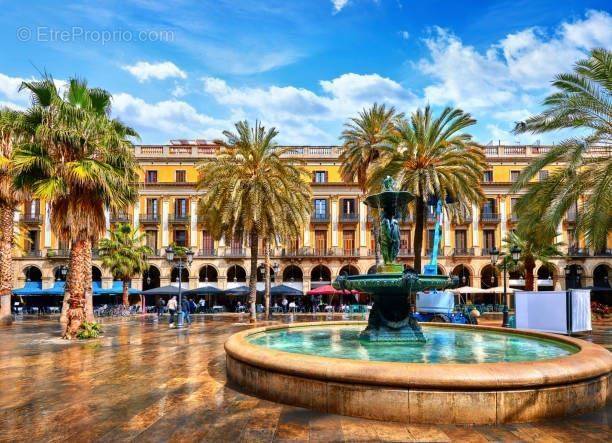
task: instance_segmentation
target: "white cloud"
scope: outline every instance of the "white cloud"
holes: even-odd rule
[[[19,88],[21,84],[25,79],[18,77],[11,77],[4,74],[0,73],[0,95],[4,97],[6,101],[1,102],[6,106],[16,108],[22,107],[28,103],[28,95],[24,92],[19,92]]]
[[[347,5],[349,0],[331,0],[332,4],[334,8],[335,13],[339,12],[340,11]]]
[[[183,79],[187,78],[187,74],[172,62],[168,61],[155,63],[151,63],[144,61],[140,61],[133,65],[125,65],[121,67],[137,78],[139,82],[143,82],[152,79],[162,80],[168,78],[179,78]]]
[[[410,38],[410,33],[408,31],[404,30],[403,31],[399,31],[401,32],[399,33],[402,38],[402,39],[407,40]]]

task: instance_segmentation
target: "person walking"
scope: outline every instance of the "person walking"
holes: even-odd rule
[[[162,297],[159,297],[156,302],[156,307],[158,319],[163,313],[164,307],[164,301]]]
[[[206,302],[204,298],[200,298],[199,303],[199,312],[201,313],[205,313],[206,306]]]
[[[189,300],[183,298],[182,303],[182,307],[183,318],[184,322],[188,325],[191,324],[190,309],[190,305]]]
[[[169,321],[169,325],[170,327],[174,327],[174,317],[177,311],[178,304],[177,301],[176,296],[171,296],[173,297],[169,300],[167,305],[170,316]]]
[[[286,297],[283,297],[282,302],[282,308],[284,313],[287,313],[288,311],[288,301]]]

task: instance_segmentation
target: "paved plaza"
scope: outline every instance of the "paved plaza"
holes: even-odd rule
[[[168,329],[165,319],[160,322],[153,316],[132,320],[109,321],[104,324],[104,338],[87,342],[68,342],[59,340],[59,325],[55,319],[27,319],[0,330],[0,441],[262,441],[572,441],[611,441],[612,406],[589,415],[556,421],[498,426],[438,426],[385,423],[320,413],[261,400],[242,393],[226,385],[223,343],[229,335],[249,327],[246,315],[197,316],[190,327],[180,331]],[[612,349],[612,321],[598,321],[592,336],[587,338]],[[276,316],[277,322],[322,320],[326,317],[307,315],[296,317]]]

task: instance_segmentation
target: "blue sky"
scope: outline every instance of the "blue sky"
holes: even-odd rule
[[[612,9],[609,1],[571,0],[454,1],[376,0],[242,0],[160,1],[152,0],[72,2],[29,1],[27,9],[17,1],[1,1],[0,37],[3,44],[0,65],[0,104],[21,108],[28,105],[28,97],[16,92],[21,81],[49,71],[59,82],[72,76],[85,77],[92,86],[102,87],[114,94],[114,114],[138,130],[144,143],[164,143],[171,139],[214,138],[239,119],[259,119],[280,129],[279,142],[290,144],[336,144],[344,121],[375,101],[387,103],[406,113],[428,103],[436,108],[455,105],[474,115],[479,123],[470,131],[479,142],[533,143],[539,138],[544,143],[558,141],[568,134],[558,133],[543,136],[511,135],[512,123],[538,111],[556,73],[566,71],[593,46],[612,47]]]

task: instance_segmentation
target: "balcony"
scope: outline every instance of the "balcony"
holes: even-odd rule
[[[399,251],[398,256],[401,257],[410,257],[414,256],[414,250],[413,250],[409,248],[400,248]]]
[[[414,222],[414,218],[412,214],[403,214],[405,215],[401,215],[398,219],[399,223],[406,224],[411,224]]]
[[[513,224],[514,223],[518,222],[518,215],[513,213],[512,215],[511,213],[510,220]]]
[[[189,224],[190,220],[190,216],[187,214],[171,214],[173,215],[169,215],[168,221],[172,224]]]
[[[434,249],[428,248],[424,250],[424,256],[431,256]],[[437,256],[439,257],[443,255],[443,247],[440,247],[437,252]]]
[[[224,255],[225,257],[236,258],[245,257],[246,255],[246,250],[243,248],[237,248],[233,247],[231,248],[226,250]]]
[[[357,223],[359,220],[359,214],[357,213],[341,213],[340,216],[340,222],[347,223]]]
[[[200,257],[216,257],[217,255],[217,250],[213,248],[204,248],[206,249],[202,249],[198,250],[197,256]]]
[[[588,248],[584,248],[572,246],[568,248],[568,256],[573,257],[587,257],[591,254],[589,254],[589,250]]]
[[[34,258],[38,258],[42,257],[42,251],[40,250],[29,250],[24,252],[22,256],[25,257]]]
[[[427,223],[435,223],[437,218],[437,215],[434,213],[428,212],[426,215],[426,219]]]
[[[471,214],[458,214],[457,216],[453,218],[452,223],[456,225],[459,225],[468,224],[472,223],[473,219]]]
[[[454,248],[452,254],[455,257],[469,257],[474,256],[474,248]]]
[[[47,252],[47,258],[60,259],[64,259],[68,258],[70,254],[70,250],[68,249],[48,249]]]
[[[567,213],[564,219],[565,224],[566,223],[570,223],[572,224],[576,222],[577,218],[577,213],[575,212],[570,212],[568,213]]]
[[[329,221],[329,214],[327,213],[312,213],[311,216],[311,223],[328,223]]]
[[[131,219],[129,215],[127,214],[111,214],[110,218],[110,222],[113,223],[130,223]]]
[[[481,252],[481,256],[490,256],[493,249],[498,249],[499,251],[499,248],[495,248],[491,247],[492,248],[482,248]]]
[[[500,213],[484,212],[480,214],[480,221],[483,223],[499,223],[500,221]]]
[[[42,223],[42,216],[41,214],[37,214],[23,213],[20,221],[25,224],[38,224]]]
[[[140,217],[140,223],[143,224],[158,224],[161,220],[161,216],[160,218],[159,214],[153,213],[149,213],[147,214],[141,214]]]
[[[612,249],[608,248],[606,249],[602,249],[598,251],[595,251],[593,255],[596,256],[602,256],[607,257],[612,256]]]

